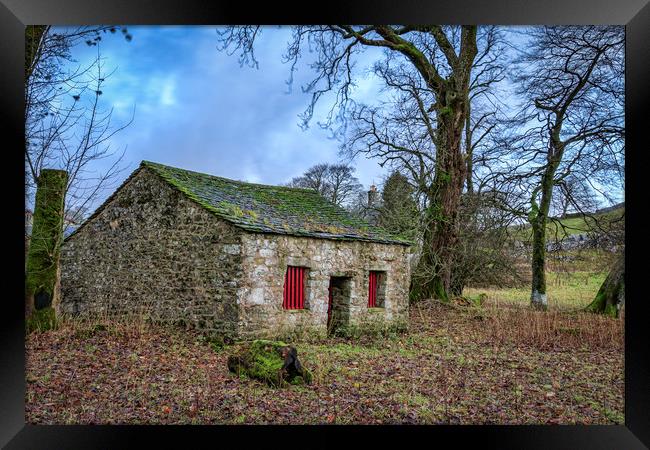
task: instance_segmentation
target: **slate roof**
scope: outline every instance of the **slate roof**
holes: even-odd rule
[[[239,227],[249,231],[342,240],[357,240],[392,244],[411,245],[410,241],[392,235],[380,228],[369,224],[319,195],[315,190],[248,183],[181,169],[143,160],[140,166],[150,169],[171,185],[217,216]]]

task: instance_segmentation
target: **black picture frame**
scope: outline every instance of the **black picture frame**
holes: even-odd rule
[[[150,446],[193,448],[198,439],[209,447],[230,446],[224,439],[237,439],[245,448],[252,437],[266,445],[336,447],[362,436],[364,448],[376,443],[402,447],[416,441],[430,447],[445,444],[462,445],[472,440],[483,448],[634,449],[650,447],[650,423],[648,411],[650,403],[649,339],[643,287],[647,256],[642,213],[646,210],[643,157],[647,150],[645,131],[650,101],[650,5],[647,0],[596,0],[496,1],[458,0],[442,3],[411,0],[308,3],[268,2],[253,6],[252,2],[207,2],[199,0],[115,1],[87,0],[0,0],[0,83],[2,108],[3,168],[6,234],[4,249],[5,261],[1,335],[0,388],[0,444],[9,448],[120,448]],[[313,427],[258,427],[70,426],[37,426],[25,424],[25,360],[23,302],[24,251],[22,238],[24,206],[24,165],[20,148],[24,149],[24,26],[31,24],[124,24],[128,25],[257,23],[266,24],[339,23],[390,23],[567,24],[618,24],[626,26],[626,203],[626,241],[626,245],[625,426],[422,426],[400,427],[321,426]]]

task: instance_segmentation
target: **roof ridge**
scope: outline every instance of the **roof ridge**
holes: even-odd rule
[[[372,224],[319,194],[316,190],[245,182],[143,160],[140,167],[149,169],[170,185],[209,211],[241,228],[251,231],[326,238],[333,239],[348,239],[407,245],[413,245],[411,241],[400,236],[394,235],[381,227]],[[216,191],[207,186],[215,184],[229,185],[235,190],[224,197],[219,192],[219,187]],[[238,202],[239,193],[250,202]],[[254,192],[265,193],[263,198],[258,197]],[[197,190],[196,180],[204,185]],[[252,210],[250,200],[256,205]],[[177,177],[189,177],[188,181]],[[309,212],[310,207],[315,209]]]
[[[173,169],[210,177],[234,183],[250,185],[270,188],[306,192],[319,194],[316,190],[311,188],[303,188],[286,186],[255,183],[246,181],[236,180],[207,173],[186,169],[146,160],[141,160],[141,166],[160,166]]]

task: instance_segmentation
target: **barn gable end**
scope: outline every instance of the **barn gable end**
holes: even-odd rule
[[[89,220],[64,242],[61,255],[62,273],[61,285],[62,301],[59,310],[67,313],[140,312],[156,320],[187,323],[203,329],[232,334],[236,332],[237,314],[236,296],[241,276],[241,230],[219,219],[173,188],[149,170],[141,168],[130,177]]]

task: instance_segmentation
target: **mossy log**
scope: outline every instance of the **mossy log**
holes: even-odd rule
[[[622,251],[617,260],[614,266],[601,286],[594,300],[587,306],[586,310],[591,312],[605,314],[614,317],[618,317],[620,310],[624,303],[624,294],[625,262],[624,251]]]
[[[240,375],[245,375],[263,381],[272,386],[281,386],[287,384],[310,384],[312,376],[310,372],[303,368],[297,357],[297,349],[280,341],[256,340],[243,347],[236,354],[229,356],[227,363],[230,371]]]
[[[64,201],[68,177],[67,172],[62,170],[43,169],[37,181],[37,189],[34,209],[32,233],[26,261],[26,295],[25,300],[26,316],[29,317],[33,309],[42,309],[51,307],[54,300],[57,280],[60,249],[63,236]]]

